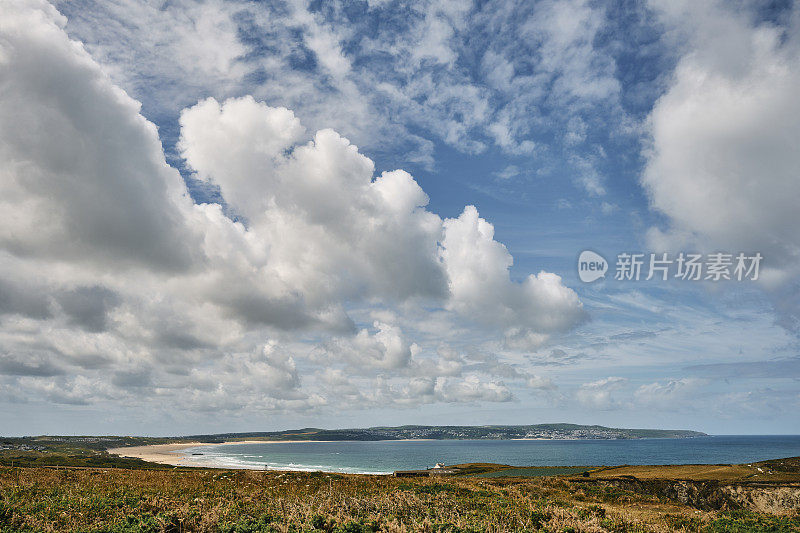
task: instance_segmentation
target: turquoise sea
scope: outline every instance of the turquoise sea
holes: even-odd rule
[[[602,440],[449,440],[425,441],[353,441],[214,445],[187,449],[180,452],[195,464],[241,468],[359,473],[390,473],[395,470],[428,468],[439,462],[450,464],[473,462],[487,462],[526,466],[579,466],[661,464],[717,464],[740,463],[794,456],[800,456],[800,435],[741,436],[727,435],[677,439]]]

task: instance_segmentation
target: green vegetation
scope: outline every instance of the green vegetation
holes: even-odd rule
[[[0,452],[0,465],[5,466],[33,467],[44,466],[111,468],[135,468],[140,469],[155,468],[161,466],[135,458],[120,457],[103,452],[85,452],[72,454],[42,451],[25,451],[5,450]]]
[[[0,466],[67,466],[90,467],[135,468],[151,468],[157,465],[134,458],[121,457],[107,453],[106,448],[182,442],[174,438],[122,437],[105,436],[101,437],[79,436],[60,437],[56,436],[37,436],[39,437],[0,438]]]
[[[797,515],[793,516],[771,516],[740,510],[723,513],[718,517],[711,521],[704,530],[710,533],[718,533],[773,532],[788,533],[800,531],[800,520]]]
[[[402,531],[461,532],[547,531],[552,532],[634,532],[657,531],[727,532],[800,531],[800,517],[796,510],[777,515],[743,510],[733,511],[700,510],[656,495],[641,495],[617,487],[579,483],[569,478],[544,477],[524,478],[401,478],[317,473],[248,471],[157,469],[89,469],[0,467],[0,532],[68,531],[83,532],[262,532],[398,532]]]
[[[43,450],[68,454],[73,453],[83,453],[87,451],[94,451],[99,452],[110,448],[186,442],[193,439],[178,437],[144,437],[122,436],[54,436],[44,435],[42,436],[10,437],[0,437],[0,450],[8,449]]]

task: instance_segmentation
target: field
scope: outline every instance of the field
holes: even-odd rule
[[[734,505],[716,509],[702,509],[662,495],[629,490],[598,478],[566,477],[483,478],[470,476],[439,478],[402,478],[314,473],[172,469],[0,467],[0,531],[172,532],[195,531],[221,532],[296,531],[358,532],[367,531],[489,532],[516,531],[598,532],[603,531],[694,531],[723,532],[800,531],[800,516],[795,508],[766,513]],[[633,476],[627,474],[620,479],[628,482]]]
[[[787,458],[746,464],[730,465],[669,465],[647,466],[620,466],[595,469],[590,472],[590,477],[605,479],[619,477],[623,478],[632,476],[640,480],[657,479],[677,479],[699,481],[739,482],[756,483],[800,483],[800,458]]]

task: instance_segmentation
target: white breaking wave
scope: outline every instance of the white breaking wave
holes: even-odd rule
[[[258,456],[239,455],[235,456],[210,451],[206,448],[191,448],[178,451],[186,461],[198,466],[204,466],[214,468],[225,468],[282,471],[318,472],[380,475],[390,475],[392,471],[381,471],[367,470],[353,467],[318,464],[306,464],[290,462],[277,462],[267,461]],[[192,455],[198,452],[203,455]]]

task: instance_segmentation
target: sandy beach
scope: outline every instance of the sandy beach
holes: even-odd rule
[[[193,456],[182,454],[182,451],[192,448],[223,444],[251,444],[269,442],[277,442],[275,441],[268,441],[252,440],[250,441],[232,441],[221,443],[193,442],[126,447],[107,449],[108,453],[126,457],[132,457],[155,463],[172,465],[177,466],[208,466],[207,463],[201,463],[198,459],[193,460]]]
[[[337,442],[332,441],[284,440],[242,440],[240,441],[228,441],[220,443],[194,442],[113,448],[107,449],[108,453],[126,457],[138,458],[150,462],[175,466],[206,467],[212,466],[201,456],[185,455],[183,451],[192,448],[221,445],[278,443],[285,444],[316,442]]]

